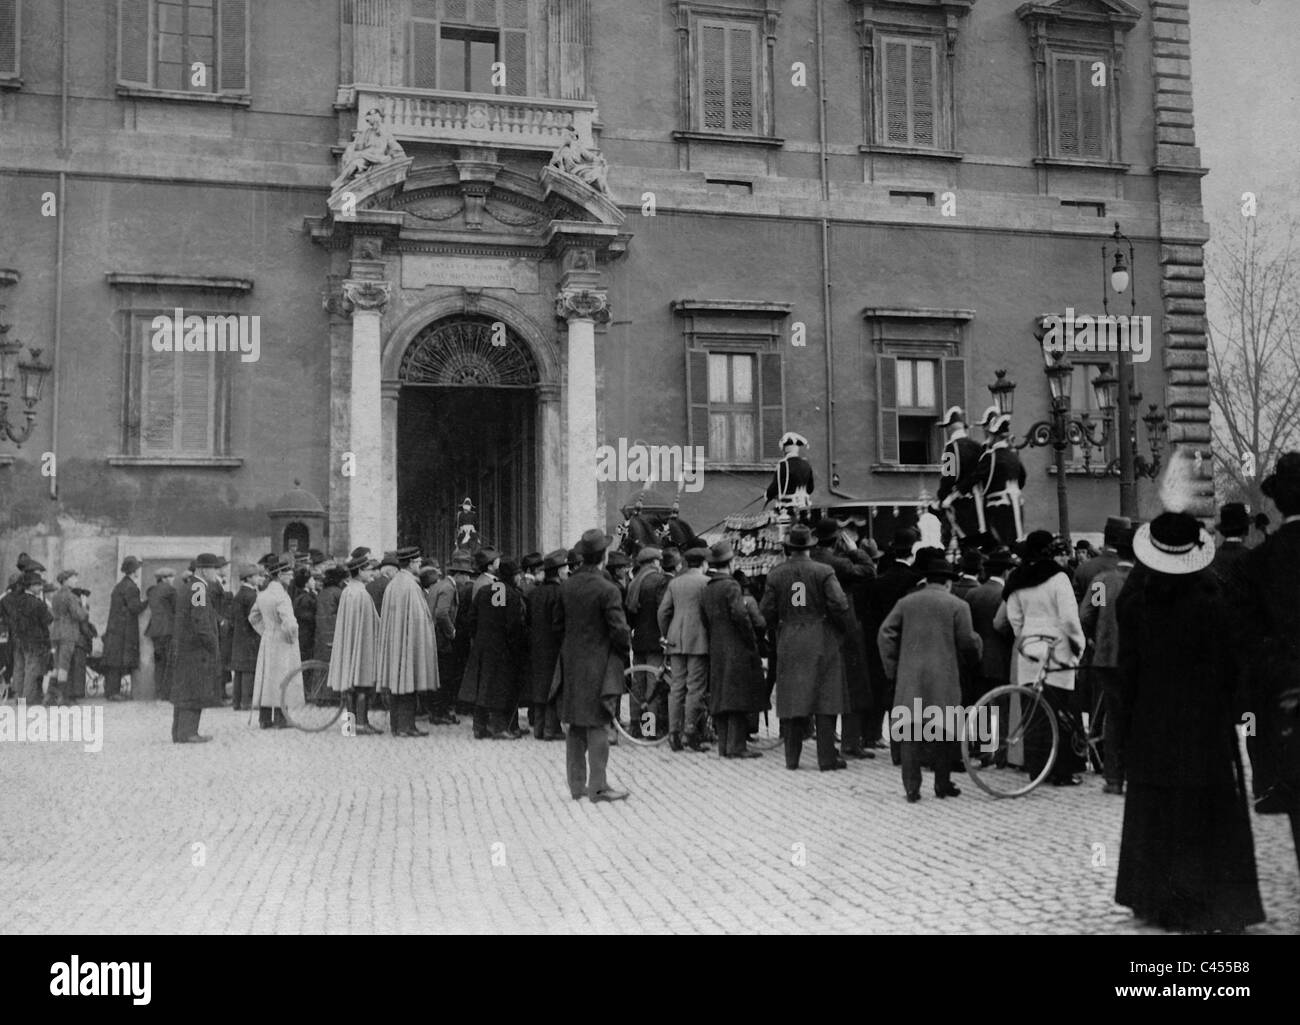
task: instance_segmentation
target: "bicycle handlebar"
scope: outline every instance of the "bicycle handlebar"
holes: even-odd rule
[[[1041,667],[1044,672],[1050,672],[1077,668],[1077,662],[1061,662],[1054,658],[1055,647],[1064,640],[1068,643],[1068,638],[1058,635],[1037,633],[1022,635],[1017,642],[1016,647],[1018,654],[1027,660]],[[1026,649],[1028,645],[1040,643],[1046,645],[1046,657],[1039,657],[1029,653]]]

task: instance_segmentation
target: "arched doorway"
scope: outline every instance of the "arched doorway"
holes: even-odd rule
[[[462,313],[440,318],[419,331],[402,354],[399,370],[396,464],[399,545],[413,544],[445,563],[454,547],[456,516],[463,499],[469,496],[476,509],[480,538],[515,558],[537,546],[537,408],[538,368],[529,348],[507,323],[486,315]]]

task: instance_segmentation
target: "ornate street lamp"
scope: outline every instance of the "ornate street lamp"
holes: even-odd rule
[[[0,322],[0,431],[19,447],[29,438],[35,426],[35,409],[41,398],[45,380],[52,370],[52,365],[41,359],[41,349],[30,348],[28,360],[21,359],[22,343],[7,336],[12,326]],[[16,383],[24,409],[25,426],[19,429],[9,415],[9,403]]]
[[[1109,293],[1113,290],[1117,296],[1129,293],[1131,316],[1136,317],[1136,287],[1132,280],[1132,269],[1135,263],[1133,242],[1120,229],[1116,220],[1112,240],[1102,244],[1103,288],[1103,311],[1109,316]],[[1134,447],[1129,441],[1133,436],[1132,411],[1127,404],[1121,403],[1118,410],[1118,435],[1121,440],[1119,457],[1120,495],[1120,514],[1136,520],[1138,514],[1136,490]],[[1122,351],[1116,353],[1120,394],[1128,395],[1133,392],[1131,359]]]

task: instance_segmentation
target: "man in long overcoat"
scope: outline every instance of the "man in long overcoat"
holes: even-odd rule
[[[409,546],[398,550],[396,554],[400,569],[384,591],[380,620],[378,669],[378,688],[390,692],[393,702],[389,720],[393,736],[418,737],[428,734],[415,725],[415,712],[419,693],[438,689],[439,683],[432,617],[417,577],[420,555],[419,547]]]
[[[560,669],[553,686],[553,694],[558,690],[560,720],[569,724],[566,749],[567,776],[571,795],[575,800],[587,795],[595,802],[623,800],[629,793],[610,787],[606,776],[609,748],[608,728],[624,688],[623,675],[631,637],[617,586],[604,575],[603,565],[610,539],[600,529],[586,530],[575,549],[583,564],[560,585],[561,600],[554,606],[554,630],[563,637],[560,655]]]
[[[164,567],[155,571],[155,582],[146,592],[146,603],[151,617],[144,633],[152,640],[155,671],[155,688],[158,699],[169,700],[172,669],[170,660],[176,595],[172,582],[175,575],[174,570]]]
[[[841,652],[845,678],[847,702],[841,721],[841,755],[846,758],[870,759],[875,757],[874,751],[865,747],[866,720],[873,704],[864,633],[856,611],[858,593],[869,588],[874,577],[874,570],[865,564],[854,562],[836,550],[840,540],[841,524],[830,517],[823,517],[813,528],[818,545],[809,553],[813,561],[831,566],[849,601],[846,628],[841,640]]]
[[[521,593],[512,583],[517,573],[514,563],[502,562],[501,577],[479,590],[472,600],[471,627],[474,638],[462,683],[463,691],[474,698],[476,723],[486,719],[488,738],[495,740],[518,739],[522,734],[510,726],[511,711],[518,699],[522,677],[527,672],[527,648],[528,632],[525,602]]]
[[[765,680],[754,629],[741,587],[730,573],[734,552],[730,543],[724,540],[709,549],[710,576],[701,599],[701,618],[709,636],[709,707],[715,723],[720,755],[726,758],[761,758],[761,753],[747,748],[749,713],[763,711],[767,704]]]
[[[121,677],[138,667],[140,654],[139,637],[139,617],[146,607],[140,591],[138,578],[141,565],[140,560],[128,555],[120,566],[123,576],[111,591],[108,621],[103,636],[103,656],[105,701],[121,701]]]
[[[364,578],[371,560],[363,550],[344,565],[349,577],[340,595],[335,622],[334,639],[328,671],[327,684],[330,691],[348,694],[349,710],[354,716],[356,735],[374,735],[380,733],[368,721],[369,704],[374,694],[377,675],[379,616],[376,612]]]
[[[951,582],[957,575],[942,557],[934,557],[924,567],[926,586],[901,597],[880,629],[878,640],[885,676],[894,682],[894,710],[891,716],[891,739],[899,739],[904,789],[909,803],[920,800],[921,762],[925,746],[932,747],[936,797],[958,797],[961,791],[950,782],[950,770],[963,721],[961,683],[962,663],[978,663],[983,645],[972,624],[970,605],[951,593]],[[940,725],[942,736],[929,741],[931,720]]]
[[[179,594],[173,625],[176,659],[174,664],[170,700],[174,707],[172,737],[174,743],[199,743],[212,739],[198,734],[202,709],[216,705],[214,681],[222,674],[219,646],[218,613],[214,599],[219,569],[226,561],[215,555],[205,552],[196,559],[193,575],[189,577],[187,589]]]
[[[626,593],[625,606],[632,634],[632,657],[635,664],[662,667],[665,657],[662,632],[658,620],[658,609],[671,577],[664,569],[664,554],[658,546],[646,545],[636,553],[638,567]],[[645,722],[656,737],[661,737],[669,729],[668,696],[665,688],[646,705],[647,690],[656,684],[656,676],[647,672],[637,672],[633,677],[630,689],[630,732],[635,737],[641,736],[643,716],[647,713],[653,717]]]
[[[258,596],[258,587],[264,578],[263,567],[249,563],[239,567],[239,588],[229,599],[228,607],[232,636],[231,669],[233,674],[232,691],[232,709],[237,710],[252,709],[253,691],[261,638],[248,619]]]
[[[431,725],[454,725],[460,721],[455,713],[453,683],[460,684],[455,665],[456,623],[458,615],[460,591],[456,575],[457,557],[454,553],[446,575],[439,576],[432,586],[426,587],[426,599],[433,622],[439,672],[440,688],[430,696],[430,711],[429,720]]]
[[[560,549],[545,554],[542,564],[544,577],[525,597],[528,607],[529,641],[529,676],[532,711],[531,719],[535,739],[556,741],[565,739],[556,703],[549,697],[563,638],[555,629],[555,607],[560,601],[561,582],[559,574],[567,559],[567,551]]]
[[[1258,813],[1288,813],[1297,857],[1300,863],[1300,642],[1300,590],[1295,583],[1300,577],[1300,452],[1284,453],[1273,472],[1260,486],[1281,515],[1281,524],[1265,541],[1235,561],[1229,594],[1241,617],[1240,650],[1250,655],[1251,667],[1247,678],[1253,683],[1245,697],[1248,711],[1255,713],[1258,742],[1253,760],[1265,773],[1269,786],[1256,804]]]
[[[797,769],[808,718],[816,716],[818,766],[823,771],[846,768],[846,763],[835,752],[835,718],[843,713],[846,701],[840,641],[847,625],[848,601],[831,567],[813,561],[808,553],[816,545],[810,528],[800,524],[792,528],[785,545],[789,557],[770,571],[760,608],[769,629],[776,631],[776,711],[782,721],[787,769]]]
[[[867,600],[867,616],[863,623],[871,679],[877,682],[873,696],[873,707],[867,718],[868,730],[864,738],[866,746],[875,747],[880,743],[878,731],[883,720],[893,707],[893,696],[890,684],[884,673],[878,646],[879,629],[900,598],[915,589],[924,578],[913,566],[913,551],[920,538],[920,532],[910,527],[902,527],[895,531],[888,561],[884,562],[875,580],[870,583]],[[894,764],[900,764],[897,744],[890,743]]]
[[[269,569],[270,581],[258,595],[249,616],[250,623],[260,638],[257,666],[254,681],[253,705],[259,709],[259,728],[287,728],[288,724],[284,716],[280,688],[286,677],[301,665],[298,641],[298,625],[288,591],[293,579],[294,565],[292,556],[283,556]],[[300,677],[294,686],[302,687]]]

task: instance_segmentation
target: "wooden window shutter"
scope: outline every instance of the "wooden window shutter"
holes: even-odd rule
[[[699,58],[702,125],[704,130],[723,131],[727,128],[727,88],[725,58],[726,27],[719,24],[708,24],[700,26],[699,41],[700,51]]]
[[[153,5],[151,0],[118,0],[118,81],[123,84],[146,87],[151,84],[152,63],[151,58],[151,12]]]
[[[762,457],[780,459],[783,454],[779,442],[785,428],[785,414],[783,368],[783,359],[780,352],[761,354],[761,382],[760,386],[761,418],[761,446]]]
[[[710,427],[709,423],[708,390],[709,381],[708,352],[702,349],[687,349],[687,390],[690,445],[705,448],[705,459],[709,458],[708,443]]]
[[[1065,156],[1080,156],[1079,119],[1079,81],[1080,62],[1075,58],[1056,57],[1053,64],[1053,74],[1055,85],[1055,106],[1056,138],[1059,154]]]
[[[177,360],[173,354],[172,359],[180,364],[180,435],[178,446],[180,451],[210,453],[212,449],[211,434],[213,401],[212,382],[214,367],[214,357],[206,353],[185,353]]]
[[[944,357],[941,362],[942,393],[941,414],[953,406],[959,406],[968,417],[973,413],[966,406],[965,368],[966,358],[958,357]],[[938,442],[935,451],[942,451],[944,430],[936,424],[936,435]]]
[[[0,78],[19,76],[20,29],[19,0],[0,0]]]
[[[886,142],[890,144],[907,145],[909,141],[909,117],[907,96],[908,86],[908,47],[905,41],[887,41],[884,45],[883,96]]]
[[[900,458],[899,447],[899,431],[897,407],[896,357],[882,355],[877,357],[878,453],[881,462],[897,464]]]
[[[728,29],[728,52],[727,56],[729,81],[728,130],[742,132],[755,132],[755,86],[757,78],[755,64],[754,29],[750,26],[733,26]]]
[[[439,26],[437,22],[425,19],[412,19],[409,24],[407,54],[407,83],[410,88],[437,89],[437,53],[439,42]]]
[[[1103,107],[1106,97],[1106,88],[1093,85],[1091,63],[1081,60],[1079,64],[1080,112],[1079,149],[1080,156],[1100,158],[1105,156],[1103,129]],[[1109,74],[1109,63],[1106,68]]]
[[[912,98],[910,124],[912,134],[911,143],[917,146],[933,146],[935,142],[935,104],[934,73],[935,47],[928,43],[914,43],[909,45],[911,98]]]
[[[145,353],[143,366],[140,435],[140,450],[142,454],[168,453],[175,450],[177,413],[176,377],[179,360],[174,353],[156,353],[150,350]],[[146,330],[149,322],[144,322]]]
[[[502,31],[501,56],[505,71],[505,94],[520,96],[528,94],[527,61],[528,45],[526,31],[506,29]]]
[[[219,49],[219,91],[242,93],[248,92],[249,6],[248,0],[220,0]]]

